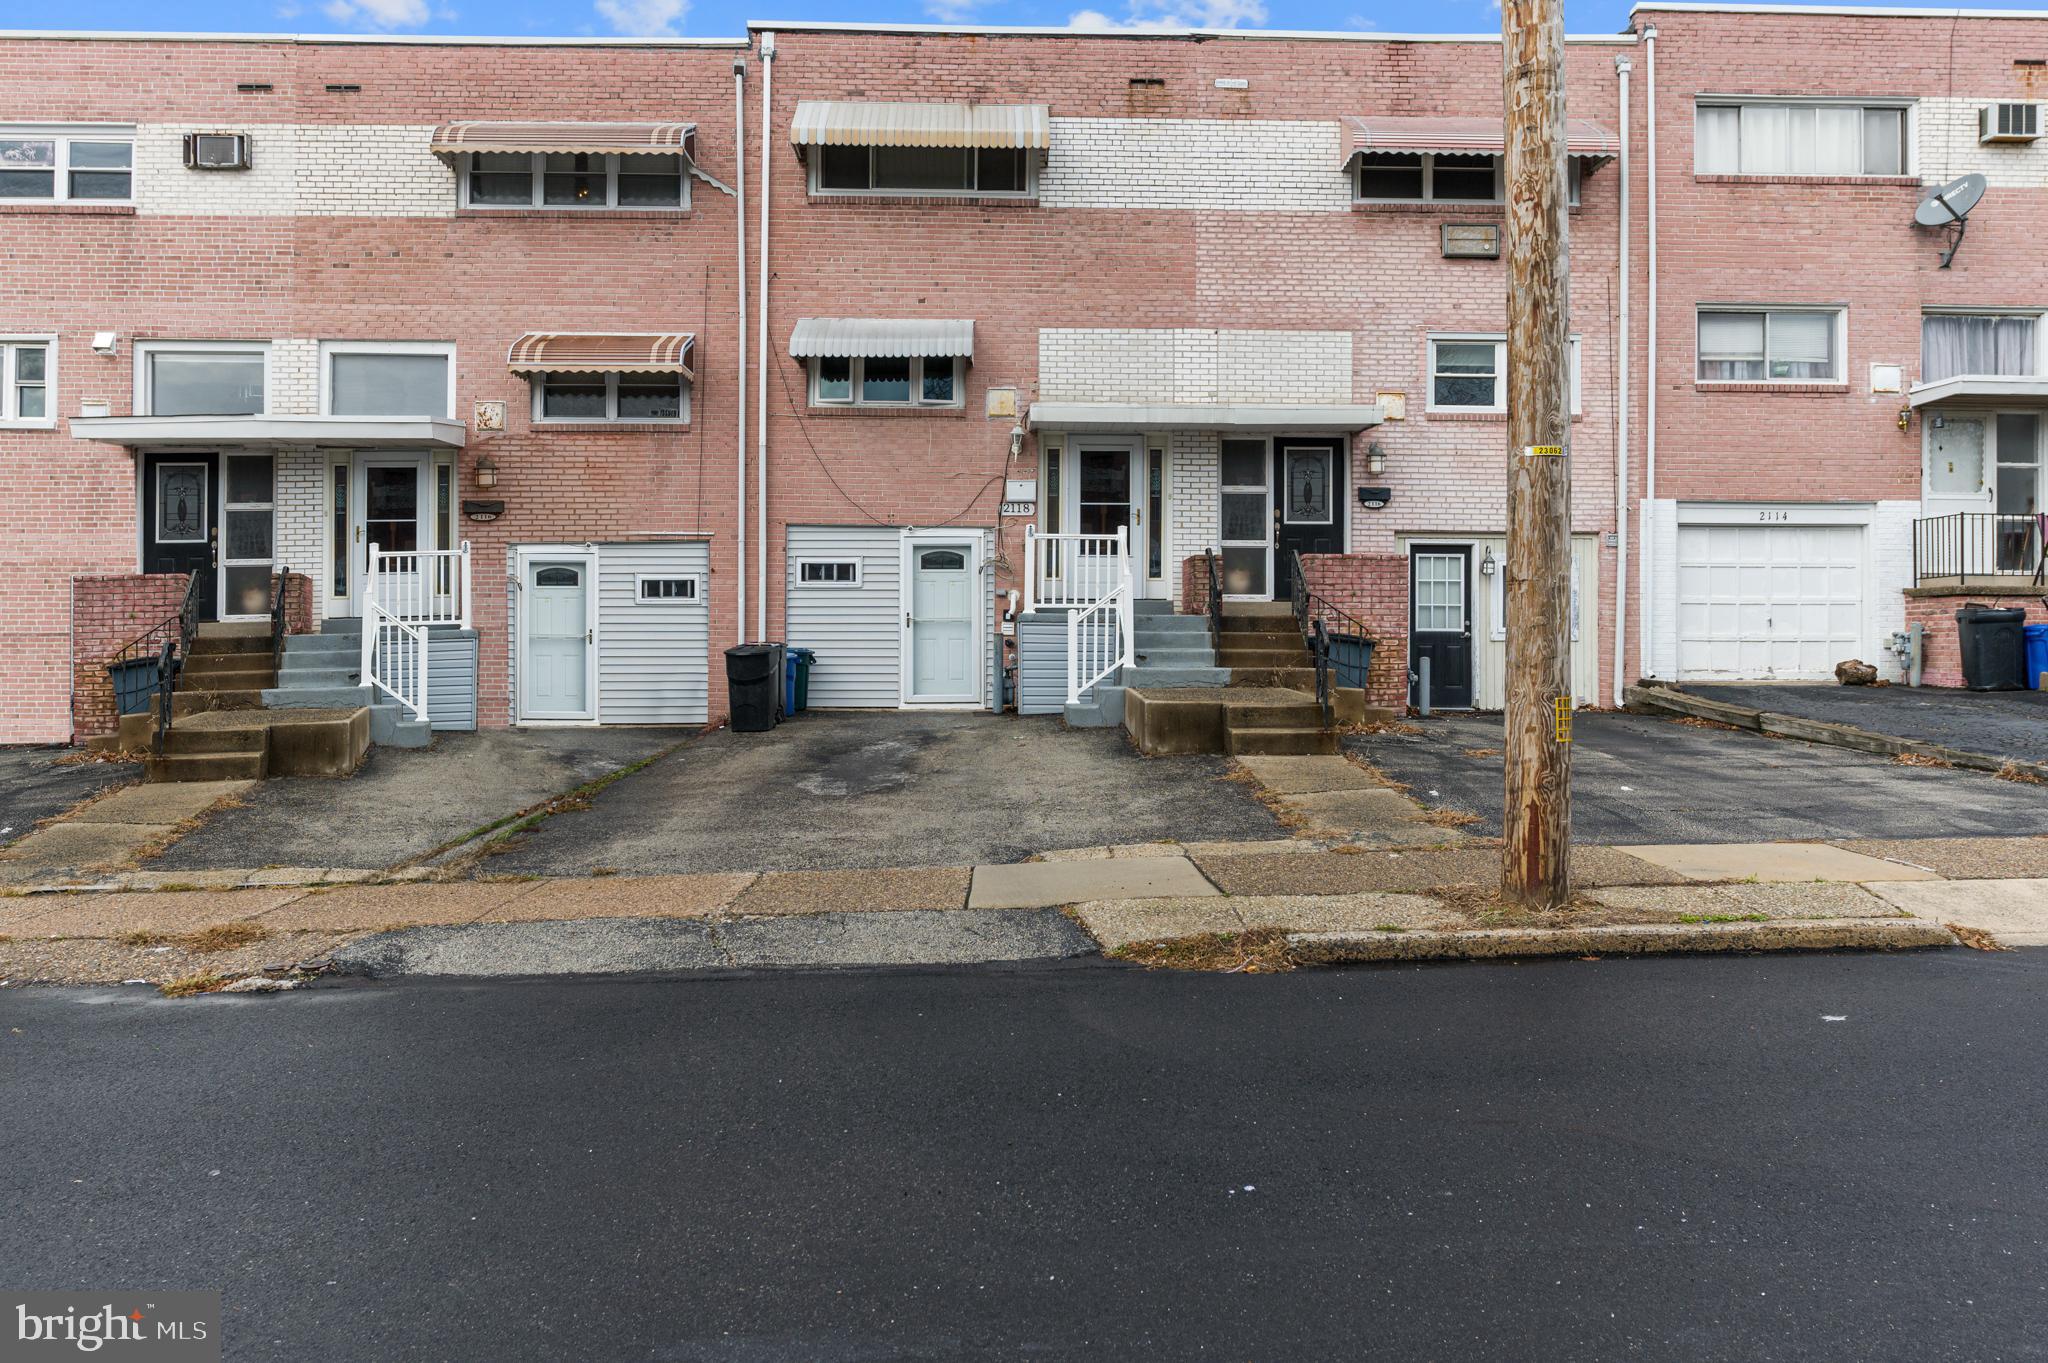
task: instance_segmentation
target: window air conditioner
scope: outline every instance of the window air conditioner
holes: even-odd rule
[[[2029,142],[2041,137],[2040,105],[2032,102],[2000,102],[1979,108],[1979,144]]]
[[[227,133],[194,133],[184,135],[184,164],[189,168],[200,170],[242,170],[250,167],[249,140],[247,134]]]

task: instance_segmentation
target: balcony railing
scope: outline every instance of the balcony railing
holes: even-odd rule
[[[1956,513],[1949,515],[1916,519],[1914,526],[1914,584],[1988,578],[2023,578],[2040,587],[2044,577],[2043,543],[2048,539],[2048,514]]]

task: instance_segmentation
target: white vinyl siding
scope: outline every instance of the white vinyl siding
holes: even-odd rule
[[[892,526],[792,526],[788,530],[788,644],[813,649],[818,654],[809,674],[808,705],[812,708],[894,708],[900,703],[902,611],[899,592],[902,532]],[[857,562],[858,582],[803,582],[797,565],[804,562]]]
[[[701,724],[708,720],[709,610],[703,599],[642,601],[638,583],[644,578],[704,580],[709,570],[708,546],[701,542],[598,545],[597,636],[598,716],[606,724]]]

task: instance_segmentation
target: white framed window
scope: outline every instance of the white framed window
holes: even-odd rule
[[[56,375],[57,341],[54,335],[34,336],[0,336],[0,427],[46,428],[55,426],[57,400]]]
[[[126,126],[0,125],[0,202],[69,202],[125,204],[133,202],[134,128]]]
[[[267,412],[268,343],[240,341],[138,341],[134,346],[135,411],[154,416],[220,415],[259,415]]]
[[[1923,315],[1920,382],[1931,383],[1959,376],[2033,376],[2037,374],[2039,313],[1977,312],[1930,312]]]
[[[1695,140],[1695,173],[1779,176],[1901,176],[1910,174],[1910,103],[1903,101],[1875,102],[1848,101],[1700,99],[1696,105]]]
[[[321,412],[332,416],[414,416],[452,419],[455,408],[456,357],[453,342],[416,342],[325,341],[321,343]]]
[[[532,376],[532,420],[537,424],[653,423],[682,424],[689,419],[690,384],[679,374],[552,372]]]
[[[832,146],[811,147],[809,158],[809,191],[819,195],[990,196],[1029,198],[1037,194],[1037,167],[1034,158],[1023,149],[983,148]]]
[[[859,560],[799,559],[797,563],[797,582],[806,586],[856,587],[861,585],[861,565]]]
[[[962,405],[964,388],[961,357],[814,357],[810,362],[811,404],[821,406],[916,407],[957,407]]]
[[[1837,308],[1760,308],[1704,307],[1698,311],[1696,376],[1699,382],[1786,383],[1843,383],[1845,310]]]
[[[695,575],[672,576],[640,574],[636,576],[636,599],[640,604],[655,605],[695,605],[700,599],[700,578]]]
[[[1490,638],[1495,641],[1504,641],[1506,637],[1506,573],[1504,561],[1496,560],[1496,567],[1489,580],[1490,613],[1491,617]],[[1569,636],[1571,642],[1577,643],[1581,638],[1579,575],[1578,564],[1575,556],[1569,571]]]
[[[1436,202],[1496,204],[1504,201],[1503,158],[1495,155],[1369,152],[1357,156],[1353,178],[1353,200],[1362,203]],[[1569,203],[1579,204],[1582,168],[1578,157],[1567,160]]]
[[[1506,409],[1507,346],[1504,334],[1446,334],[1428,338],[1429,373],[1428,411],[1504,413]],[[1569,365],[1570,411],[1575,416],[1581,413],[1580,337],[1570,337]]]
[[[690,208],[690,178],[683,156],[673,153],[664,154],[479,152],[462,156],[460,165],[461,205],[473,209],[539,209],[568,212],[610,209],[681,211]]]

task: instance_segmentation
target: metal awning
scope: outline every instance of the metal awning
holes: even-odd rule
[[[973,357],[973,321],[969,319],[893,319],[803,318],[798,321],[790,339],[790,356],[800,359],[819,357]]]
[[[1384,415],[1378,404],[1168,404],[1047,402],[1031,404],[1028,421],[1032,429],[1086,433],[1125,432],[1163,428],[1200,429],[1259,429],[1295,434],[1347,434],[1381,424]]]
[[[463,448],[467,427],[460,421],[428,417],[256,416],[113,416],[69,419],[71,437],[146,448],[216,448],[239,445],[312,445],[357,448]]]
[[[1344,165],[1365,153],[1433,153],[1463,155],[1504,155],[1504,120],[1498,117],[1470,116],[1348,116],[1342,119],[1345,134]],[[1586,119],[1566,120],[1566,155],[1593,161],[1613,159],[1621,152],[1619,135]]]
[[[1050,146],[1049,106],[1038,104],[1003,105],[955,103],[799,101],[791,126],[791,142],[800,152],[807,147],[830,145],[1024,149],[1045,152]]]
[[[595,373],[611,372],[680,374],[684,379],[695,379],[691,367],[694,333],[527,333],[515,340],[508,353],[508,369],[517,374],[556,372]]]
[[[1964,375],[1912,387],[1909,392],[1909,405],[1914,408],[1943,403],[1974,404],[2009,404],[2026,407],[2048,405],[2048,378],[2038,377]]]
[[[679,154],[694,161],[695,123],[637,123],[505,122],[463,121],[439,125],[432,134],[431,151],[442,154],[489,152],[531,153],[536,152],[648,154]]]

